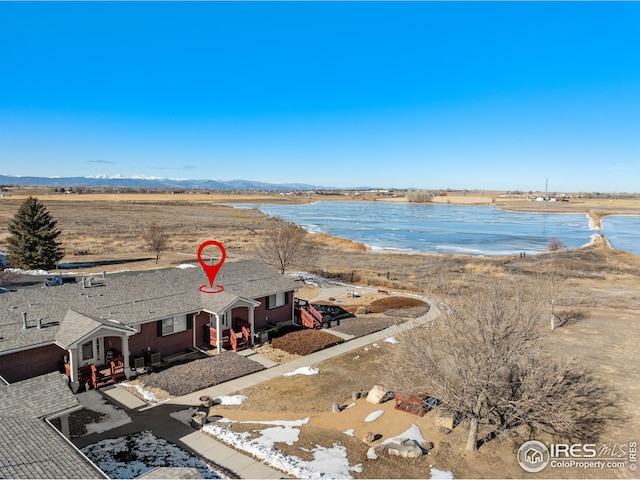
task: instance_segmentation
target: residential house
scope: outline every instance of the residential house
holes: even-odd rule
[[[0,375],[11,383],[55,371],[64,371],[68,376],[75,392],[91,382],[96,386],[96,373],[106,366],[114,380],[118,376],[129,378],[132,368],[190,348],[205,347],[240,349],[252,346],[265,330],[294,321],[294,292],[298,284],[258,261],[239,261],[224,263],[214,283],[225,287],[221,293],[213,294],[200,292],[200,286],[209,284],[202,268],[170,269],[123,275],[105,275],[83,279],[81,283],[36,289],[27,289],[0,295]]]

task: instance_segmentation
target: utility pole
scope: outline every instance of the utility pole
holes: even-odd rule
[[[545,201],[548,201],[548,178],[546,178],[545,187]]]

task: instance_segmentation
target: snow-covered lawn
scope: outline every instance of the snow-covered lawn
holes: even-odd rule
[[[222,405],[240,405],[247,400],[247,397],[243,395],[234,395],[232,396],[219,396],[214,399],[215,403]]]
[[[176,446],[162,439],[156,437],[149,431],[142,432],[100,442],[83,448],[82,452],[96,464],[111,479],[131,479],[136,478],[158,467],[173,467],[196,468],[204,478],[228,478],[200,459],[195,457]]]
[[[240,450],[249,453],[268,465],[285,472],[289,475],[299,478],[336,478],[345,479],[352,478],[350,472],[362,472],[362,464],[350,466],[348,461],[346,448],[337,442],[330,447],[317,446],[307,451],[313,454],[314,459],[310,461],[305,461],[298,457],[291,455],[286,455],[274,448],[274,443],[281,442],[293,445],[298,439],[299,431],[298,427],[308,422],[308,418],[297,421],[250,422],[242,423],[262,423],[276,426],[257,431],[261,435],[254,439],[250,438],[251,434],[247,432],[234,432],[224,427],[220,422],[208,424],[203,427],[203,431],[219,440]]]

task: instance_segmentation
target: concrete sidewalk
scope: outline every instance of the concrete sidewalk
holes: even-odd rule
[[[385,339],[394,335],[431,322],[441,314],[435,302],[422,299],[429,303],[430,309],[426,315],[359,338],[345,335],[345,342],[283,364],[277,364],[261,357],[253,351],[245,353],[248,358],[258,361],[267,369],[179,397],[155,406],[148,406],[136,396],[122,388],[112,387],[102,390],[103,395],[111,401],[123,407],[132,418],[132,422],[101,434],[91,434],[73,441],[80,448],[107,438],[115,438],[149,429],[156,437],[162,438],[193,453],[210,460],[243,478],[286,478],[285,474],[233,449],[171,417],[170,413],[200,405],[200,397],[204,395],[215,397],[231,394],[238,391],[272,379],[301,367],[310,366]],[[342,286],[326,288],[313,301],[346,295],[349,290],[365,293],[378,290],[362,287]],[[338,332],[327,330],[333,334]]]

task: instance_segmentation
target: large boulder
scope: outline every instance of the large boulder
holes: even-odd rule
[[[381,386],[375,385],[369,392],[366,399],[370,403],[377,404],[381,404],[387,393],[387,391]]]
[[[416,444],[414,440],[405,438],[401,438],[390,442],[386,445],[388,454],[405,458],[416,458],[422,456],[423,452],[420,446]]]

